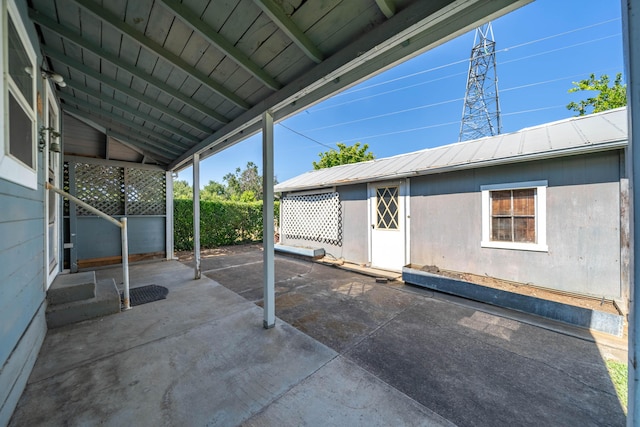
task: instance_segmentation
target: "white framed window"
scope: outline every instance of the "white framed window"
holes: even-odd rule
[[[481,186],[482,208],[482,247],[547,252],[548,248],[546,238],[546,192],[548,184],[546,180],[538,181],[511,183]]]
[[[36,96],[36,77],[39,73],[36,67],[37,58],[19,14],[14,1],[7,1],[6,11],[1,15],[2,39],[0,46],[0,56],[3,66],[3,86],[0,92],[0,126],[3,132],[0,136],[0,177],[32,189],[37,189]]]

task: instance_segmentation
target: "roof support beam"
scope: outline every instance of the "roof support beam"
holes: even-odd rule
[[[29,16],[33,21],[54,32],[60,36],[97,55],[101,58],[124,70],[156,87],[171,96],[176,98],[195,109],[223,124],[228,123],[228,119],[205,105],[196,102],[188,96],[155,77],[150,75],[138,68],[123,61],[115,55],[111,54],[100,47],[85,40],[84,39],[53,20],[32,9],[29,9]]]
[[[164,5],[172,11],[187,25],[228,56],[232,60],[265,85],[272,89],[277,90],[283,87],[278,82],[240,50],[219,34],[211,27],[205,23],[194,13],[182,4],[175,0],[161,0]]]
[[[124,103],[111,98],[106,95],[82,85],[77,84],[74,80],[69,80],[65,82],[69,88],[82,92],[96,99],[101,102],[111,105],[123,111],[142,119],[168,131],[180,136],[185,139],[194,143],[199,141],[197,138],[190,134],[149,115],[141,112],[130,106]],[[61,97],[67,96],[67,92],[58,92]]]
[[[387,18],[391,18],[395,13],[395,5],[392,0],[376,0],[376,3],[378,7],[381,11]]]
[[[228,146],[258,131],[262,113],[268,110],[272,111],[276,122],[328,97],[342,89],[387,69],[406,59],[410,58],[441,44],[477,26],[479,22],[486,22],[524,5],[532,0],[470,0],[466,2],[447,3],[443,8],[443,1],[418,1],[400,11],[390,19],[384,22],[367,37],[361,37],[292,82],[190,149],[169,165],[169,170],[176,170],[188,163],[196,152],[202,153],[214,146],[223,145]]]
[[[144,126],[135,123],[123,117],[113,113],[102,110],[98,106],[86,101],[81,100],[72,96],[70,94],[59,92],[57,96],[77,106],[85,108],[95,112],[95,114],[107,119],[117,122],[123,125],[136,130],[141,133],[146,134],[150,137],[163,142],[167,149],[179,153],[185,150],[188,146],[163,135],[159,134]]]
[[[193,128],[205,133],[209,134],[213,131],[206,126],[177,112],[150,99],[144,95],[117,81],[109,78],[92,69],[78,61],[68,57],[56,50],[46,46],[42,46],[43,51],[46,56],[62,63],[92,78],[97,81],[114,89],[126,95],[131,98],[165,114]]]
[[[295,24],[273,0],[253,0],[268,17],[314,62],[319,63],[324,59],[324,55],[299,27]]]

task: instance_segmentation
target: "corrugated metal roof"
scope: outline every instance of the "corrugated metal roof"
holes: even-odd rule
[[[280,192],[303,190],[340,185],[446,172],[452,170],[482,167],[500,164],[511,163],[613,149],[627,146],[627,112],[625,107],[605,112],[572,118],[528,128],[512,133],[442,146],[371,161],[311,171],[290,179],[277,185],[274,190]]]

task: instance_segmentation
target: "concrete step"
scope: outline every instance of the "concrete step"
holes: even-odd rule
[[[57,276],[50,287],[47,292],[47,299],[50,305],[55,305],[88,299],[95,297],[95,291],[96,279],[94,270],[75,274],[62,274]]]
[[[82,321],[112,314],[119,313],[121,304],[119,292],[113,279],[105,279],[97,282],[95,286],[95,296],[91,298],[83,300],[69,302],[61,304],[49,305],[46,311],[46,317],[48,328],[51,329]]]

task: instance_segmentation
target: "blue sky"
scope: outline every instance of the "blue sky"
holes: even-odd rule
[[[280,125],[275,124],[275,173],[279,183],[312,169],[312,162],[318,160],[318,154],[329,149],[311,140],[334,147],[337,142],[369,144],[370,150],[379,158],[457,142],[459,133],[468,68],[468,59],[473,44],[474,30],[341,93],[282,122],[286,126],[307,137],[294,133]],[[572,82],[586,78],[592,73],[609,75],[612,80],[616,73],[624,71],[620,2],[616,0],[538,0],[492,22],[496,46],[497,71],[503,134],[575,115],[565,108],[569,101],[583,99],[585,94],[567,94]],[[201,188],[211,180],[222,182],[222,176],[251,161],[261,167],[261,135],[259,134],[201,162]],[[192,182],[192,169],[181,171],[178,178]]]

